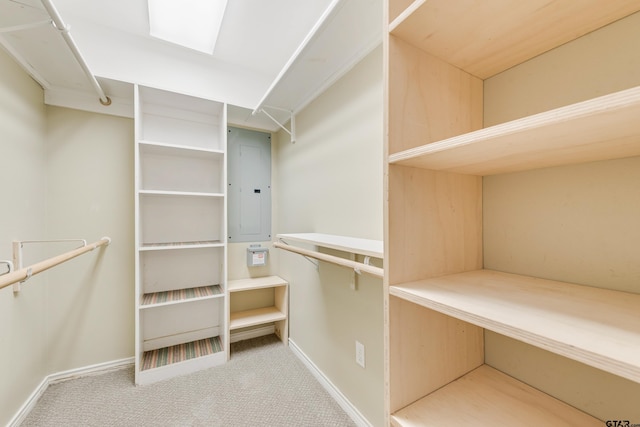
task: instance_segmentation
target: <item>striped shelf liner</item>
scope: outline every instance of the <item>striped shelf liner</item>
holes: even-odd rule
[[[191,342],[144,352],[143,357],[141,370],[151,369],[196,358],[209,355],[223,351],[220,337],[214,337]]]
[[[142,300],[142,305],[148,305],[180,301],[196,298],[202,298],[222,294],[222,289],[220,285],[210,285],[212,286],[207,286],[175,290],[152,293],[144,294]]]
[[[219,244],[222,242],[219,240],[204,240],[200,241],[194,241],[174,242],[170,242],[148,243],[144,243],[140,246],[145,247],[152,247],[175,246],[179,246],[200,245],[215,244]]]

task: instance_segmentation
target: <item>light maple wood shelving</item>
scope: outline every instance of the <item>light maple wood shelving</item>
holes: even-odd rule
[[[264,277],[230,280],[228,286],[230,298],[233,298],[233,293],[246,292],[261,289],[273,289],[274,293],[274,305],[269,307],[263,307],[233,312],[230,313],[229,326],[229,330],[231,331],[249,327],[274,323],[275,333],[286,344],[288,344],[288,282],[277,276],[267,276]]]
[[[226,269],[226,117],[225,104],[136,85],[136,350],[136,384],[144,384],[210,367],[226,362],[228,355]]]
[[[639,2],[565,1],[452,2],[444,0],[386,0],[388,30],[385,42],[387,180],[385,254],[385,355],[386,410],[390,424],[401,426],[466,424],[484,425],[602,425],[603,421],[484,364],[486,329],[640,384],[640,315],[640,295],[483,269],[483,176],[640,155],[640,87],[635,87],[483,128],[483,80],[640,10]]]

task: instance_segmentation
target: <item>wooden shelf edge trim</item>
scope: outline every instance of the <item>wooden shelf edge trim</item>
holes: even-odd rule
[[[440,302],[430,298],[426,298],[399,285],[391,285],[388,292],[394,296],[452,317],[456,318],[532,345],[579,362],[628,379],[632,381],[640,383],[640,361],[634,364],[632,355],[622,354],[611,355],[605,352],[609,349],[604,348],[602,352],[598,352],[591,349],[584,348],[561,339],[556,339],[501,320],[496,316],[492,317],[460,308],[450,304]],[[568,332],[583,333],[581,329],[574,327],[566,327]],[[481,270],[481,275],[483,272],[496,273],[489,270]],[[604,342],[598,348],[607,347]],[[536,279],[547,282],[554,282],[541,279]],[[509,275],[515,277],[523,277],[525,276]],[[567,283],[570,286],[581,286]],[[613,293],[619,293],[615,291],[607,291]],[[588,340],[588,344],[594,344]]]
[[[581,122],[590,129],[597,129],[603,126],[596,118],[605,115],[615,115],[616,121],[621,119],[626,123],[631,122],[632,131],[622,130],[617,126],[608,125],[611,133],[609,138],[602,141],[589,141],[595,143],[620,138],[622,133],[628,136],[630,132],[635,135],[640,134],[637,118],[640,113],[640,87],[633,88],[526,117],[413,148],[389,155],[389,163],[413,165],[410,161],[421,159],[444,152],[462,151],[484,144],[499,145],[502,149],[497,149],[473,159],[474,165],[493,160],[490,156],[500,158],[512,153],[518,156],[525,156],[532,152],[548,151],[550,156],[557,152],[546,147],[541,150],[534,146],[522,153],[514,150],[523,148],[527,143],[517,143],[522,139],[522,135],[573,122]],[[558,148],[577,147],[587,144],[580,138],[572,138],[570,142]],[[457,165],[450,166],[444,161],[444,166],[438,167],[435,162],[432,169],[451,170],[455,172]],[[621,112],[626,112],[627,119],[622,115],[618,118]],[[492,174],[490,169],[483,174]],[[640,147],[636,147],[639,154]],[[436,163],[443,163],[441,159]],[[585,133],[584,128],[580,135]],[[506,148],[512,151],[505,152]]]

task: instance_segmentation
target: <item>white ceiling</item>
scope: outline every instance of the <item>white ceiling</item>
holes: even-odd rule
[[[230,109],[230,115],[236,115],[237,121],[257,121],[250,113],[263,104],[296,112],[380,43],[382,28],[382,0],[229,0],[217,44],[212,56],[184,48],[150,37],[146,0],[52,0],[92,72],[105,87],[105,92],[112,98],[127,103],[127,87],[118,82],[143,84],[226,102],[239,108]],[[5,48],[25,65],[50,95],[49,100],[67,99],[75,92],[89,93],[93,90],[56,30],[49,25],[9,32],[1,29],[49,19],[40,0],[0,0],[0,36]],[[262,117],[259,127],[275,129],[272,123]],[[273,114],[284,121],[282,114],[272,109]]]

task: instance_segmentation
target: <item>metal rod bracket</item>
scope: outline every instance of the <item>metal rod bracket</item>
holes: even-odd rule
[[[263,113],[283,130],[290,135],[291,144],[296,142],[295,116],[292,111],[276,107],[266,106],[266,105],[257,111]],[[288,129],[275,118],[271,114],[264,109],[269,108],[277,110],[286,112],[289,114],[290,122],[290,129]]]

